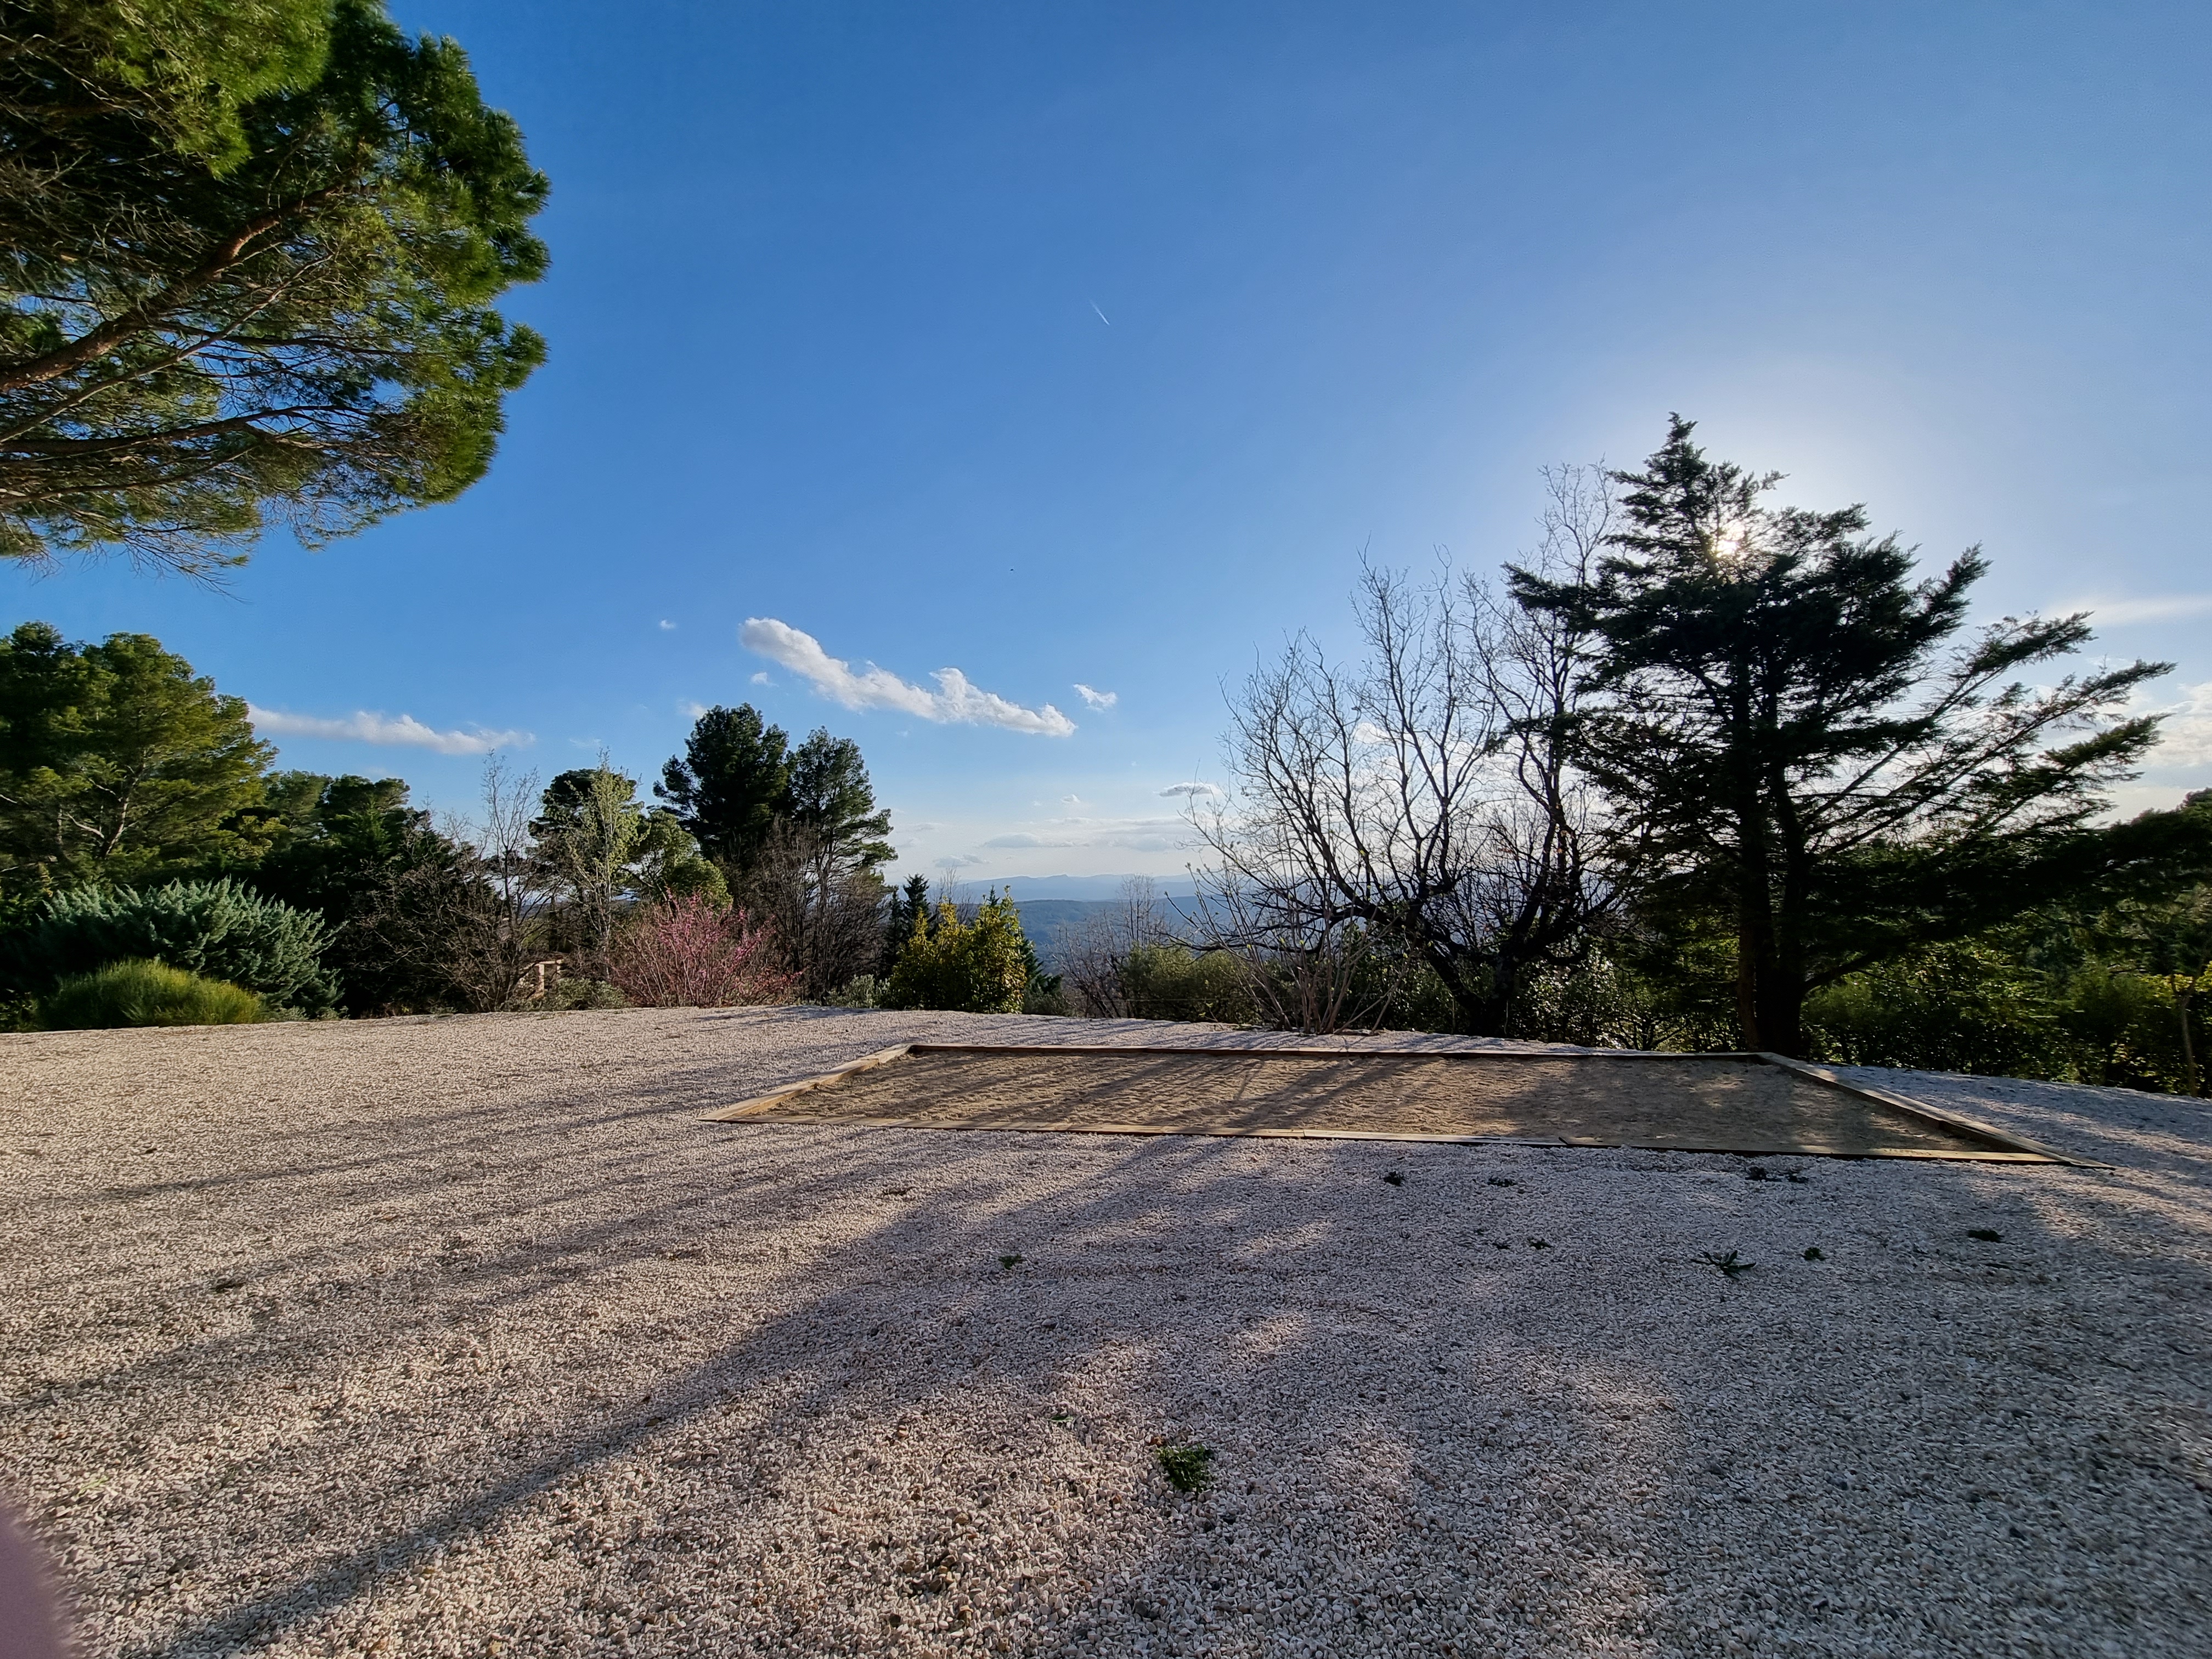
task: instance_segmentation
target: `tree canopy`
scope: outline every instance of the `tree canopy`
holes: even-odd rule
[[[429,812],[410,805],[404,781],[290,771],[264,779],[264,804],[274,822],[274,842],[249,877],[256,890],[301,909],[319,912],[336,930],[323,958],[338,976],[346,1008],[359,1014],[438,1006],[459,994],[453,936],[458,920],[472,914],[476,873],[469,849],[434,829]]]
[[[887,841],[891,817],[878,807],[858,744],[818,728],[794,750],[784,732],[748,703],[733,709],[717,706],[697,716],[682,756],[668,760],[654,791],[707,854],[736,878],[749,876],[772,845],[797,841],[803,860],[827,869],[867,874],[896,856]]]
[[[698,716],[685,742],[684,756],[669,760],[654,790],[708,856],[734,874],[750,869],[786,808],[791,784],[791,759],[787,733],[768,724],[758,710],[747,703],[733,709],[716,705]]]
[[[529,825],[535,856],[552,890],[560,896],[574,939],[603,978],[618,910],[628,902],[698,895],[726,902],[727,889],[719,869],[702,856],[694,839],[665,809],[648,811],[635,799],[636,782],[603,761],[592,768],[571,769],[556,775],[542,793],[540,816]]]
[[[1616,473],[1626,521],[1594,574],[1571,582],[1516,569],[1516,599],[1592,636],[1571,752],[1613,805],[1617,847],[1635,850],[1644,914],[1725,914],[1736,937],[1739,1025],[1749,1047],[1800,1054],[1808,990],[1919,945],[1965,936],[2139,864],[2159,838],[2138,826],[2095,830],[2108,791],[2156,739],[2156,720],[2122,715],[2131,691],[2169,665],[2142,662],[2028,688],[2013,676],[2076,651],[2091,638],[2085,617],[2004,618],[1954,647],[1984,559],[1970,550],[1933,580],[1913,580],[1913,555],[1893,536],[1873,537],[1863,507],[1820,513],[1763,504],[1778,479],[1707,459],[1680,416],[1642,471]]]
[[[872,789],[860,749],[853,738],[834,738],[819,727],[792,755],[783,812],[797,830],[813,841],[824,864],[862,872],[872,872],[897,855],[885,838],[890,832],[890,813],[876,808]]]
[[[453,498],[484,473],[502,424],[502,403],[544,357],[543,340],[491,307],[501,291],[543,274],[547,252],[528,228],[548,191],[509,116],[484,106],[464,52],[452,40],[405,38],[374,0],[150,0],[128,7],[81,0],[16,0],[8,7],[0,74],[0,554],[33,559],[118,550],[155,566],[201,574],[239,561],[273,514],[313,545],[401,509]]]
[[[140,880],[158,873],[192,872],[252,861],[275,833],[263,805],[262,775],[274,751],[255,737],[243,699],[217,695],[212,683],[148,635],[117,634],[100,644],[70,645],[48,623],[25,623],[0,641],[0,888],[21,890]]]

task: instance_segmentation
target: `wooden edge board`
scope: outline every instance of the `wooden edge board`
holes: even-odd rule
[[[1780,1148],[1745,1148],[1604,1140],[1592,1138],[1516,1137],[1291,1127],[1242,1127],[1190,1128],[1153,1125],[992,1119],[957,1120],[764,1115],[757,1113],[744,1119],[750,1123],[824,1127],[892,1127],[925,1130],[1108,1134],[1202,1138],[1268,1138],[1398,1142],[1470,1146],[1486,1145],[1583,1150],[1632,1150],[1703,1155],[1774,1157],[1815,1157],[2021,1164],[2055,1164],[2066,1162],[2044,1155],[1990,1150]]]
[[[1964,1115],[1887,1090],[1844,1079],[1830,1070],[1778,1054],[1763,1055],[1769,1063],[1827,1085],[1847,1091],[2013,1152],[2075,1167],[2105,1169],[2111,1166],[2073,1155]]]
[[[1629,1050],[1376,1049],[1274,1047],[1218,1047],[1107,1044],[1009,1044],[917,1042],[908,1046],[910,1054],[956,1053],[1036,1055],[1092,1055],[1121,1056],[1180,1055],[1236,1059],[1284,1059],[1383,1060],[1735,1060],[1749,1063],[1763,1063],[1768,1056],[1751,1051],[1693,1053]]]
[[[810,1091],[833,1085],[848,1077],[870,1070],[905,1055],[913,1045],[901,1044],[871,1053],[834,1071],[794,1083],[770,1094],[754,1097],[702,1114],[700,1121],[730,1121],[752,1118]]]
[[[889,1127],[955,1131],[1108,1134],[1153,1137],[1180,1136],[1193,1138],[1261,1138],[1369,1140],[1455,1145],[1504,1144],[1557,1148],[1565,1144],[1555,1137],[1514,1138],[1418,1133],[1319,1129],[1297,1127],[1231,1127],[1194,1128],[1147,1124],[992,1119],[956,1120],[755,1115],[747,1122],[824,1127]]]

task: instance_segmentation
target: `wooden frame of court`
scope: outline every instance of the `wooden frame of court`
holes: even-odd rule
[[[1901,1094],[1847,1080],[1825,1068],[1771,1053],[1747,1051],[1688,1054],[1627,1050],[1371,1049],[1309,1047],[1207,1047],[1169,1045],[942,1043],[924,1042],[900,1044],[870,1053],[831,1071],[795,1081],[778,1090],[702,1114],[702,1121],[1013,1132],[1367,1140],[1457,1145],[1505,1144],[1741,1154],[1865,1158],[2105,1167],[1973,1118]],[[1783,1148],[1610,1139],[1593,1137],[1419,1133],[1340,1127],[1228,1126],[1195,1127],[1080,1119],[1052,1121],[1000,1117],[939,1118],[803,1115],[778,1111],[796,1099],[915,1054],[1024,1056],[1058,1059],[1087,1054],[1125,1059],[1179,1055],[1234,1060],[1305,1060],[1376,1064],[1448,1061],[1495,1065],[1534,1060],[1614,1064],[1643,1062],[1728,1061],[1769,1066],[1945,1132],[1961,1144],[1954,1148],[1912,1147],[1841,1152],[1813,1145]]]

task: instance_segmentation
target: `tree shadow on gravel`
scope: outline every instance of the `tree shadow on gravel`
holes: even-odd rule
[[[16,1407],[18,1446],[81,1420],[108,1445],[8,1457],[52,1501],[49,1529],[101,1560],[88,1587],[119,1607],[120,1556],[200,1557],[191,1597],[141,1585],[153,1609],[101,1633],[101,1647],[174,1659],[275,1640],[340,1649],[374,1626],[481,1641],[488,1621],[529,1651],[626,1643],[635,1650],[1069,1653],[1609,1652],[2185,1650],[2203,1547],[2202,1376],[2184,1352],[2208,1293],[2203,1216],[2094,1173],[1810,1162],[1806,1182],[1747,1182],[1745,1159],[1582,1151],[1048,1136],[696,1123],[689,1114],[732,1073],[704,1060],[600,1085],[546,1064],[494,1103],[412,1112],[405,1146],[368,1149],[337,1119],[270,1135],[256,1165],[28,1206],[15,1224],[36,1247],[47,1396]],[[1215,1449],[1213,1487],[1182,1497],[1159,1478],[1152,1442],[1182,1435]],[[194,1310],[119,1364],[100,1352],[153,1297]],[[280,1236],[244,1250],[234,1291],[209,1289],[214,1250],[266,1224]],[[76,1242],[120,1205],[140,1237],[117,1252]],[[439,1599],[439,1565],[493,1603],[481,1616]],[[2136,1536],[2160,1538],[2167,1575],[2128,1569]],[[805,1074],[817,1057],[785,1053],[742,1079]],[[125,1489],[112,1511],[78,1488],[104,1472]],[[837,1058],[894,1040],[854,1021]],[[1759,1267],[1730,1279],[1704,1257],[1732,1248]]]

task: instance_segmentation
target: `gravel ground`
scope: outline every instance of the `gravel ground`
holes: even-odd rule
[[[986,1133],[698,1121],[696,1115],[903,1039],[1254,1041],[1204,1029],[793,1010],[593,1013],[0,1037],[0,1480],[59,1559],[93,1654],[1303,1654],[2212,1655],[2212,1206],[2203,1105],[2114,1091],[1887,1073],[1868,1078],[2108,1162],[2111,1170],[1406,1144]],[[1155,1449],[1185,1439],[1213,1449],[1212,1487],[1184,1497],[1164,1481]]]

